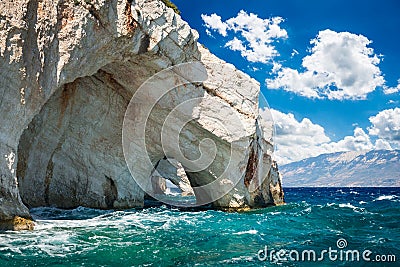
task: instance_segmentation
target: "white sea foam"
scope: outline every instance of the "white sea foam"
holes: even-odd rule
[[[166,190],[165,189],[165,194],[167,195],[178,196],[182,194],[177,192],[172,192],[170,188],[168,186]]]
[[[271,212],[268,214],[273,215],[277,215],[283,213],[281,212]]]
[[[359,208],[349,203],[345,203],[347,204],[339,204],[339,207],[342,208],[347,208],[355,209]]]
[[[312,208],[311,210],[311,207],[309,207],[305,209],[304,212],[308,212],[307,213],[311,212]]]
[[[220,261],[220,263],[225,264],[233,264],[237,263],[236,264],[244,261],[246,262],[250,262],[254,261],[254,258],[250,256],[239,256],[241,257],[236,257],[229,259]]]
[[[348,193],[342,190],[343,189],[338,189],[336,192],[343,194],[347,194]]]
[[[254,235],[258,233],[258,231],[256,230],[249,230],[247,231],[241,231],[236,233],[232,233],[235,235],[239,235],[250,234]]]
[[[16,235],[2,235],[6,238],[3,243],[4,247],[0,247],[1,253],[5,254],[9,253],[16,254],[33,253],[36,255],[45,254],[51,257],[64,257],[71,254],[78,254],[93,250],[98,246],[105,243],[115,243],[115,246],[131,246],[135,244],[131,240],[124,242],[118,237],[110,237],[106,235],[97,235],[89,236],[87,241],[81,240],[77,244],[75,239],[85,231],[92,231],[89,229],[95,229],[101,232],[103,228],[111,229],[115,229],[119,232],[128,232],[132,235],[136,232],[164,230],[174,228],[180,225],[196,224],[197,218],[188,214],[176,214],[169,211],[148,211],[118,211],[100,215],[96,217],[88,219],[80,220],[73,219],[69,220],[64,219],[52,220],[37,219],[36,224],[35,231],[29,232],[22,232],[23,238],[29,245],[24,245],[22,250],[16,247],[13,240]],[[44,210],[36,210],[35,213],[42,215],[51,213],[51,210]]]
[[[366,212],[365,208],[358,207],[353,205],[349,203],[344,203],[337,205],[341,208],[349,208],[353,210],[353,211],[358,213],[362,213]],[[367,213],[369,213],[368,211]]]
[[[396,200],[399,198],[395,195],[382,195],[384,196],[380,196],[373,201],[391,200]]]

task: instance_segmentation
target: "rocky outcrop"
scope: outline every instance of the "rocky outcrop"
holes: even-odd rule
[[[12,230],[16,231],[21,230],[33,230],[35,225],[33,221],[30,219],[22,218],[18,216],[14,216],[13,219],[9,219],[0,221],[0,231]]]
[[[189,196],[194,195],[193,189],[188,178],[184,169],[181,163],[172,158],[167,159],[163,159],[159,161],[157,167],[152,175],[152,179],[156,179],[153,185],[157,185],[153,189],[154,193],[165,194],[167,190],[166,180],[168,180],[178,188],[181,192],[181,196]]]
[[[166,157],[174,158],[182,164],[198,201],[212,202],[215,207],[239,208],[271,205],[283,201],[282,197],[271,197],[270,184],[277,186],[270,171],[272,147],[266,129],[260,126],[258,114],[258,83],[197,44],[197,33],[161,2],[156,0],[112,1],[93,0],[89,1],[0,1],[0,112],[1,116],[0,131],[0,222],[14,224],[18,217],[30,219],[28,207],[51,205],[69,209],[80,205],[99,208],[121,208],[142,207],[144,194],[137,181],[143,178],[148,179],[159,161]],[[172,89],[156,105],[146,124],[147,151],[134,150],[136,139],[125,149],[121,141],[125,115],[131,99],[148,78],[169,67],[191,61],[200,61],[204,67],[206,79],[198,83],[178,72]],[[189,103],[177,116],[181,122],[187,120],[180,132],[182,137],[178,143],[183,156],[176,150],[175,143],[167,141],[170,147],[163,142],[160,133],[172,140],[176,132],[174,126],[162,128],[167,115],[184,102]],[[128,124],[136,129],[141,123],[142,113],[128,113]],[[214,158],[210,164],[199,169],[195,159],[203,153]],[[204,191],[201,186],[217,181],[214,191]],[[154,87],[142,101],[153,100],[151,95],[160,92]],[[217,150],[212,156],[210,143],[201,140],[211,140]],[[142,164],[142,156],[147,156],[152,165]],[[126,141],[136,136],[134,131]],[[128,165],[123,158],[128,155]]]

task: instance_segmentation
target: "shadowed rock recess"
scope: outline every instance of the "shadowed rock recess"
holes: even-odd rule
[[[258,110],[259,83],[216,57],[197,43],[198,34],[171,9],[166,7],[161,1],[126,0],[114,1],[95,0],[55,1],[7,1],[0,1],[0,121],[0,229],[33,229],[28,208],[40,206],[54,206],[62,208],[73,208],[79,206],[108,209],[142,207],[145,194],[132,177],[125,162],[122,144],[122,128],[125,112],[132,96],[142,83],[157,72],[177,64],[199,60],[205,65],[209,79],[215,83],[190,84],[191,90],[204,99],[193,109],[193,120],[186,127],[185,134],[192,142],[186,147],[198,151],[198,138],[211,138],[222,152],[218,153],[213,166],[224,166],[223,161],[230,157],[237,161],[237,168],[229,174],[240,178],[239,183],[226,195],[212,203],[215,208],[236,209],[267,206],[282,203],[283,195],[279,173],[271,158],[273,147],[258,122],[258,114],[251,110]],[[225,136],[218,123],[210,124],[208,117],[224,125],[233,113],[246,127],[236,134],[240,145],[230,154],[225,151],[234,138]],[[192,173],[182,164],[186,179],[182,185],[188,191],[188,180],[197,198],[202,197],[195,188],[216,179],[214,170],[208,169]],[[155,152],[152,159],[156,163],[164,159],[166,155]],[[185,90],[177,90],[174,97],[185,99]],[[156,118],[149,118],[156,128],[159,122]],[[156,141],[150,151],[159,149]],[[232,177],[228,176],[223,179],[229,182]],[[218,101],[218,106],[207,105]],[[172,181],[179,186],[179,179]]]

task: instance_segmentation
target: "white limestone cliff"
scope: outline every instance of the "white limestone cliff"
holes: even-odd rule
[[[193,172],[170,149],[171,155],[164,155],[159,147],[158,128],[162,126],[161,115],[172,111],[174,102],[167,97],[149,121],[155,131],[149,133],[151,161],[154,165],[166,156],[176,158],[182,163],[198,200],[203,194],[196,191],[196,187],[213,181],[217,172],[222,174],[227,158],[236,164],[224,179],[226,185],[233,179],[239,179],[232,191],[213,202],[214,207],[236,209],[277,204],[284,201],[279,180],[274,179],[271,156],[272,146],[257,122],[259,83],[213,55],[197,43],[198,35],[180,17],[158,0],[123,0],[59,1],[8,0],[0,2],[0,121],[0,229],[29,229],[33,226],[23,218],[30,219],[28,207],[53,205],[64,208],[83,206],[98,208],[129,208],[143,206],[144,193],[132,177],[128,167],[135,170],[137,176],[150,177],[153,168],[126,165],[121,141],[124,116],[131,98],[142,83],[159,71],[184,62],[201,61],[207,70],[208,79],[200,84],[195,83],[188,85],[187,89],[173,91],[175,99],[198,96],[201,100],[191,107],[192,120],[185,129],[182,146],[186,152],[195,158],[200,140],[206,138],[213,140],[219,150],[212,165],[203,171]],[[234,129],[230,135],[219,125],[228,125]],[[239,145],[231,153],[229,149],[236,141]],[[270,184],[281,189],[270,191]],[[210,192],[209,196],[220,192]],[[226,186],[221,183],[221,190]]]
[[[184,169],[181,163],[176,160],[172,158],[167,159],[163,159],[159,161],[155,172],[153,173],[151,178],[157,180],[152,184],[157,186],[153,190],[158,192],[160,194],[165,194],[167,189],[167,184],[166,180],[168,180],[178,188],[181,192],[181,196],[189,196],[194,195],[193,189],[190,184],[190,182]]]

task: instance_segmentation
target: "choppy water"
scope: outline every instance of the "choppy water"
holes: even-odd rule
[[[305,250],[315,250],[317,253],[330,247],[339,251],[336,240],[343,238],[348,244],[342,250],[350,249],[362,251],[369,250],[373,253],[367,258],[374,259],[376,255],[395,255],[397,261],[393,263],[368,263],[362,260],[350,263],[339,258],[332,262],[326,254],[323,262],[312,263],[306,260],[297,262],[281,260],[278,265],[286,266],[311,265],[347,266],[351,265],[360,266],[400,266],[400,188],[298,188],[285,190],[287,205],[263,209],[242,213],[229,213],[213,210],[194,212],[185,212],[164,207],[124,211],[105,211],[83,208],[71,210],[63,210],[51,208],[38,208],[31,211],[37,222],[36,231],[6,232],[0,233],[0,266],[194,266],[254,266],[275,265],[276,255],[261,262],[258,257],[258,252],[267,246],[267,254],[272,250],[297,250],[301,253]]]

